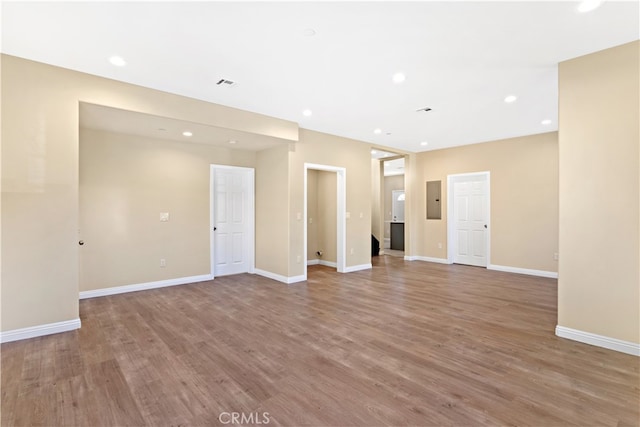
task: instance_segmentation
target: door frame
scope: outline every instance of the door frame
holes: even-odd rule
[[[481,171],[479,172],[456,174],[447,175],[447,264],[453,264],[457,243],[455,237],[455,221],[453,217],[454,211],[454,183],[464,182],[483,181],[487,181],[487,190],[485,198],[487,221],[486,248],[486,260],[487,268],[490,264],[491,247],[491,203],[490,205],[491,198],[490,171]]]
[[[215,173],[216,169],[231,169],[245,172],[248,176],[248,190],[249,198],[247,206],[248,230],[248,247],[247,247],[249,263],[248,273],[255,274],[255,169],[253,168],[214,164],[210,164],[210,177],[209,200],[210,210],[209,214],[210,224],[209,230],[210,250],[210,272],[212,279],[215,278],[215,234],[214,230],[215,224]]]
[[[337,231],[336,240],[337,247],[336,256],[337,272],[344,273],[346,269],[346,168],[327,165],[308,163],[304,163],[304,204],[303,211],[304,225],[303,252],[304,280],[307,280],[307,252],[308,238],[307,234],[308,222],[307,213],[308,193],[308,170],[318,170],[331,172],[335,172],[337,176],[337,183],[336,202],[337,210],[336,227]]]

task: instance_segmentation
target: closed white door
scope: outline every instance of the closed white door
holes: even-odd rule
[[[241,168],[215,168],[213,179],[213,253],[214,275],[219,276],[249,272],[252,268],[252,256],[253,246],[251,242],[253,238],[252,231],[252,216],[251,211],[253,194],[250,180],[253,176],[252,171]]]
[[[405,190],[392,190],[392,222],[404,222],[405,212]]]
[[[488,222],[487,189],[487,181],[454,182],[454,200],[455,242],[454,263],[487,267],[487,227]]]

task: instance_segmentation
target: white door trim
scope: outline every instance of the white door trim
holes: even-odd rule
[[[336,226],[337,230],[337,258],[336,263],[338,272],[342,273],[346,272],[346,172],[346,168],[309,163],[305,163],[304,166],[304,233],[303,252],[304,280],[307,280],[307,225],[308,227],[307,199],[308,195],[307,182],[308,169],[335,172],[337,176],[337,222]]]
[[[491,250],[490,238],[491,224],[491,196],[490,171],[480,171],[482,172],[467,173],[447,175],[447,264],[453,264],[456,249],[455,228],[455,221],[453,221],[454,204],[453,195],[453,184],[457,182],[465,182],[482,180],[486,180],[487,184],[487,193],[486,197],[487,207],[487,223],[486,248],[486,258],[487,266],[491,265],[490,258]]]
[[[215,232],[214,234],[215,221],[214,214],[215,210],[214,202],[215,198],[214,196],[215,188],[214,183],[215,169],[232,169],[245,171],[249,175],[248,190],[249,194],[248,207],[248,229],[249,237],[248,242],[249,264],[248,273],[255,274],[255,177],[255,172],[254,168],[241,167],[225,165],[210,164],[210,189],[209,193],[210,199],[210,225],[209,229],[210,243],[210,272],[212,280],[215,276]]]

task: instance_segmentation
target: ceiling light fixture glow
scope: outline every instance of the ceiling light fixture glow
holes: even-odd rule
[[[235,144],[238,142],[235,140],[229,140],[228,143],[231,144]]]
[[[383,131],[379,128],[374,129],[374,134],[381,134],[382,132]]]
[[[305,116],[308,117],[312,115],[312,111],[308,109],[306,109],[301,113]]]
[[[393,82],[397,84],[400,83],[404,82],[406,79],[405,73],[399,72],[395,74],[394,74],[392,78]]]
[[[109,62],[113,65],[116,66],[121,67],[125,66],[127,64],[125,60],[122,57],[118,56],[112,56],[109,58]]]
[[[194,134],[190,131],[185,131],[181,134],[186,137],[190,137]]]
[[[428,144],[428,142],[426,141],[424,141],[419,144],[422,146],[427,146]]]
[[[516,101],[517,100],[517,96],[513,95],[509,95],[505,97],[504,100],[505,103],[512,103]]]
[[[542,120],[541,123],[543,125],[549,125],[553,122],[549,119],[544,119],[546,120]]]
[[[378,152],[376,150],[372,149],[371,152],[371,154],[375,154],[374,155]]]
[[[578,6],[577,8],[578,12],[582,13],[586,13],[594,10],[601,6],[603,2],[603,0],[583,0]]]

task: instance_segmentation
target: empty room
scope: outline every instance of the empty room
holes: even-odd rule
[[[267,425],[298,426],[425,426],[526,425],[640,426],[640,5],[638,1],[584,1],[246,2],[0,2],[1,37],[0,76],[1,180],[0,233],[0,425],[5,426],[152,426]]]

